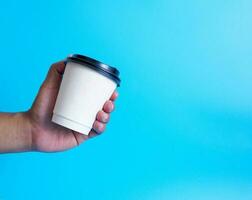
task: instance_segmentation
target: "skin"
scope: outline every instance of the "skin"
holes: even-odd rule
[[[0,113],[0,153],[32,151],[49,152],[55,152],[67,150],[77,146],[89,139],[101,134],[105,129],[110,117],[110,113],[114,110],[114,102],[118,96],[118,94],[115,90],[114,92],[109,100],[105,102],[102,110],[97,113],[96,120],[93,125],[93,127],[88,136],[82,134],[63,127],[52,122],[51,121],[53,110],[56,100],[62,78],[65,68],[65,63],[62,61],[52,65],[45,80],[41,86],[34,102],[30,109],[26,112],[14,113]]]

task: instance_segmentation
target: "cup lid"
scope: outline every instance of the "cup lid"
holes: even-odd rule
[[[84,64],[84,65],[89,67],[95,70],[99,73],[100,73],[105,76],[109,78],[115,82],[119,88],[120,84],[121,80],[120,81],[119,74],[120,74],[118,70],[114,67],[110,66],[92,58],[83,55],[77,54],[71,54],[71,55],[67,57],[67,61],[69,61],[76,62],[80,64]]]

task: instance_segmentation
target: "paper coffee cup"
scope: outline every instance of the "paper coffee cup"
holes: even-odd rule
[[[120,85],[119,72],[116,68],[110,66],[88,57],[76,54],[75,54],[68,57],[66,66],[62,81],[60,87],[53,113],[52,121],[60,125],[83,134],[87,135],[91,130],[97,114],[99,110],[102,110],[104,103],[110,98],[116,87]]]

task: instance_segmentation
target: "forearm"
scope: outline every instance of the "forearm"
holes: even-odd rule
[[[26,113],[0,113],[0,153],[13,152],[17,152],[28,151],[32,149],[31,147],[32,142],[31,133],[31,126],[29,122],[28,117]]]

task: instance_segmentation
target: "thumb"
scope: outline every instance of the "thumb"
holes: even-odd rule
[[[32,112],[36,114],[36,116],[40,116],[44,119],[45,119],[52,114],[53,108],[57,97],[58,91],[59,90],[62,78],[65,68],[65,63],[62,61],[57,63],[53,64],[49,70],[45,80],[40,88],[39,92],[32,106]]]
[[[52,89],[58,89],[60,85],[65,68],[65,62],[63,61],[58,62],[53,64],[52,65],[47,74],[47,76],[43,84],[44,87]]]

